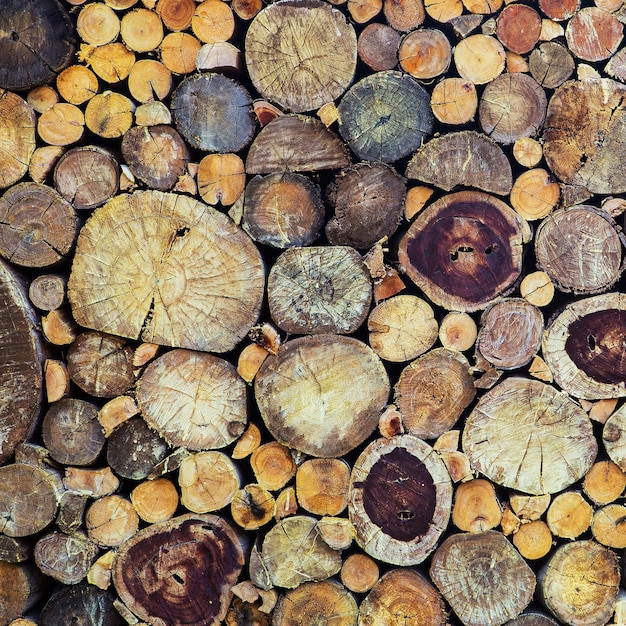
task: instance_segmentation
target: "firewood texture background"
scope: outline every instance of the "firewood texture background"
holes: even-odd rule
[[[620,0],[15,0],[0,0],[0,625],[303,626],[597,626],[626,624],[626,291],[623,278],[626,200],[626,3]]]

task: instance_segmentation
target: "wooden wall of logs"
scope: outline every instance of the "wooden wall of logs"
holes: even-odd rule
[[[68,0],[0,0],[0,625],[307,626],[530,626],[626,624],[626,301],[623,222],[626,205],[626,2],[620,0]]]

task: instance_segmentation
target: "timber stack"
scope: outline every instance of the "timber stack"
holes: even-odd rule
[[[0,626],[94,625],[207,626],[391,626],[396,625],[533,626],[626,624],[626,287],[625,279],[626,147],[626,2],[620,0],[0,0]]]

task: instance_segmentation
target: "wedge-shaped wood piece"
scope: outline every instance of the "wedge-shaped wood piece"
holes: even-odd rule
[[[370,276],[359,254],[352,248],[341,246],[291,248],[282,254],[271,269],[268,279],[268,301],[272,318],[279,328],[291,334],[351,333],[357,330],[366,318],[372,298],[372,288]]]
[[[459,131],[445,134],[426,143],[413,156],[406,169],[406,176],[411,179],[416,179],[449,191],[460,185],[477,188],[490,193],[505,195],[511,191],[512,183],[512,175],[510,163],[496,142],[482,134],[474,131]]]
[[[318,0],[285,0],[268,6],[259,12],[248,28],[245,41],[246,63],[251,81],[262,96],[291,111],[302,112],[314,110],[340,97],[351,83],[356,69],[357,43],[355,30],[342,13],[326,3]]]
[[[231,589],[239,576],[244,563],[242,547],[238,537],[226,521],[214,515],[186,514],[162,523],[154,524],[140,531],[119,548],[113,566],[113,581],[120,598],[141,619],[152,624],[217,626],[225,616],[231,597]]]
[[[626,295],[613,292],[576,301],[567,306],[548,327],[544,336],[542,350],[545,359],[560,387],[572,396],[589,400],[622,397],[626,396],[626,373],[624,369],[626,326]]]
[[[387,563],[406,566],[415,565],[425,560],[434,549],[450,518],[452,499],[452,483],[444,463],[429,445],[412,435],[403,435],[385,439],[378,439],[369,444],[360,455],[354,465],[350,481],[349,498],[349,516],[356,530],[358,544],[370,555]]]
[[[260,254],[247,235],[223,214],[190,197],[153,191],[117,196],[96,211],[81,231],[68,286],[68,295],[76,322],[89,328],[160,344],[207,351],[223,352],[232,349],[247,333],[257,320],[264,289],[264,271]]]
[[[593,435],[591,422],[585,412],[565,394],[542,382],[519,377],[506,379],[484,394],[465,422],[462,440],[463,451],[468,455],[472,467],[496,483],[522,492],[536,495],[561,491],[583,477],[595,459],[598,447]]]
[[[384,574],[362,601],[359,611],[359,624],[365,626],[401,626],[405,623],[418,624],[428,624],[432,626],[443,626],[448,623],[446,612],[442,597],[427,579],[423,575],[412,569],[411,568],[393,569]]]
[[[483,626],[487,624],[498,626],[518,616],[528,605],[532,599],[536,583],[534,573],[515,549],[500,532],[492,530],[480,533],[455,534],[447,538],[435,552],[430,569],[430,576],[459,618],[465,626]]]
[[[300,115],[279,115],[265,126],[258,134],[250,147],[246,160],[246,173],[257,174],[288,171],[301,172],[344,168],[350,161],[347,149],[336,134],[329,130],[316,118]]]
[[[313,456],[330,458],[341,456],[361,444],[377,427],[380,414],[387,403],[390,387],[388,376],[380,360],[369,346],[357,339],[331,334],[294,339],[282,344],[276,355],[270,355],[264,362],[255,379],[255,396],[262,416],[270,432],[279,442]]]
[[[152,362],[146,369],[137,384],[137,400],[146,422],[174,447],[182,446],[194,450],[205,450],[226,447],[244,432],[247,420],[245,383],[237,374],[234,366],[226,361],[213,355],[185,350],[172,350]]]
[[[523,244],[530,239],[530,230],[525,220],[504,203],[493,196],[478,191],[465,191],[444,196],[419,214],[399,244],[398,257],[403,270],[432,301],[452,311],[473,311],[485,308],[499,297],[508,293],[521,273]]]

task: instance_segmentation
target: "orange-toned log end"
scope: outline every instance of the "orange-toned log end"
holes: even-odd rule
[[[538,41],[541,31],[541,18],[539,14],[536,10],[529,6],[521,4],[513,4],[506,7],[500,14],[497,20],[496,29],[496,34],[499,40],[510,50],[519,54],[525,54],[531,51]]]
[[[190,514],[150,526],[138,533],[121,547],[114,562],[113,579],[118,595],[140,619],[153,624],[209,626],[224,618],[228,608],[232,588],[242,569],[244,562],[242,548],[234,532],[226,522],[216,516]]]

